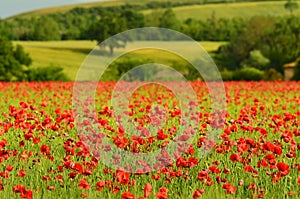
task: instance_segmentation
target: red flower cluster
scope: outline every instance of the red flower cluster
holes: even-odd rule
[[[298,163],[300,147],[300,108],[300,84],[293,82],[225,82],[227,108],[216,113],[212,112],[210,96],[204,82],[190,82],[198,98],[185,104],[180,102],[171,90],[158,85],[150,84],[134,92],[128,104],[120,104],[120,107],[112,107],[110,100],[116,82],[100,83],[93,107],[93,97],[82,94],[84,99],[79,106],[72,106],[73,83],[50,82],[46,83],[0,83],[0,93],[3,98],[1,102],[0,133],[0,162],[2,166],[0,172],[0,196],[9,197],[13,192],[22,198],[58,197],[57,195],[69,194],[73,197],[91,198],[96,197],[103,198],[110,194],[112,198],[132,199],[153,198],[201,198],[215,192],[221,197],[243,198],[247,197],[260,198],[274,198],[279,192],[282,197],[299,197],[300,175],[300,164]],[[151,160],[140,158],[126,159],[120,151],[132,154],[134,158],[143,153],[156,152]],[[170,87],[178,85],[181,94],[186,95],[185,90],[180,83],[169,82]],[[169,152],[168,147],[171,142],[176,150]],[[126,88],[135,83],[125,82],[121,84]],[[121,107],[125,107],[124,112],[115,111]],[[288,187],[282,187],[282,183],[288,183]],[[204,158],[200,159],[200,154],[205,154]],[[111,164],[111,168],[102,162]],[[188,125],[191,120],[195,125]],[[184,99],[190,99],[188,94]],[[81,114],[74,115],[77,111]]]

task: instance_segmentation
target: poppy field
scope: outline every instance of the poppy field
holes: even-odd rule
[[[190,119],[198,122],[188,130],[187,134],[193,135],[193,140],[180,144],[188,139],[185,134],[176,137],[182,124],[182,113],[186,112],[172,92],[162,86],[151,84],[135,90],[125,111],[115,117],[115,110],[110,101],[116,82],[100,82],[95,93],[95,112],[93,124],[88,120],[76,120],[77,116],[73,111],[73,82],[15,83],[0,83],[0,198],[119,198],[123,199],[156,198],[164,199],[199,198],[300,198],[300,84],[296,82],[223,82],[226,93],[226,106],[222,123],[214,124],[214,116],[211,112],[211,99],[205,83],[200,81],[189,82],[197,96],[197,102],[189,104],[191,113],[194,105],[199,109]],[[134,158],[128,159],[125,167],[118,166],[122,161],[122,155],[114,153],[113,147],[137,156],[142,153],[159,151],[159,155],[155,156],[156,163],[151,164],[145,160]],[[135,124],[135,135],[118,122],[123,117]],[[178,152],[170,154],[163,149],[175,141]],[[213,140],[207,133],[217,125],[221,131]],[[200,156],[203,147],[210,151],[206,155]],[[145,129],[150,123],[153,127],[154,133]],[[89,115],[89,110],[82,109],[83,115]],[[92,125],[97,125],[99,130],[93,130]],[[79,131],[93,133],[80,134]],[[135,171],[133,165],[139,166]],[[87,141],[93,145],[87,145]]]

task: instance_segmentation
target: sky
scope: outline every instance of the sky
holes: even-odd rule
[[[63,5],[92,2],[99,1],[105,1],[103,0],[0,0],[0,18],[2,19],[21,13],[37,9],[51,7]]]

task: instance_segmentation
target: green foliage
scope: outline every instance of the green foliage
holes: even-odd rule
[[[138,81],[136,80],[142,81],[147,80],[151,81],[157,78],[161,80],[170,81],[177,80],[178,76],[174,73],[179,73],[184,76],[187,80],[194,81],[192,80],[203,79],[197,70],[197,69],[190,64],[184,61],[182,62],[172,62],[168,65],[175,70],[173,71],[171,70],[156,64],[153,60],[149,59],[145,59],[130,57],[122,57],[112,63],[104,73],[102,77],[101,81],[115,81],[121,78],[127,81]],[[149,65],[143,66],[145,64]]]
[[[262,55],[262,53],[258,50],[254,50],[250,52],[249,58],[248,58],[241,63],[241,66],[245,68],[246,67],[251,67],[256,68],[260,70],[264,70],[268,65],[270,62],[270,60]]]
[[[160,20],[159,27],[168,28],[168,29],[179,30],[180,26],[180,22],[177,18],[175,13],[174,12],[171,8],[169,8],[166,10],[165,11],[160,18]]]
[[[133,68],[141,66],[148,63],[149,64],[154,62],[151,60],[145,60],[133,58],[119,58],[119,59],[113,62],[109,67],[110,71],[106,71],[103,76],[105,80],[106,76],[108,76],[111,78],[112,75],[111,72],[114,71],[115,77],[111,79],[114,80],[119,80],[121,77],[123,80],[130,81],[135,81],[139,80],[142,81],[147,80],[151,80],[152,77],[155,76],[158,71],[158,68],[154,65],[150,65],[146,67],[142,67],[135,69]],[[132,70],[131,72],[129,71]]]
[[[295,1],[289,0],[284,4],[284,8],[290,11],[291,14],[293,14],[294,10],[298,9],[299,7],[297,2]]]
[[[267,70],[264,73],[263,78],[264,80],[269,81],[281,80],[283,79],[283,75],[279,72],[272,68]]]
[[[244,30],[239,34],[232,38],[229,44],[220,47],[216,56],[218,64],[223,66],[230,70],[235,70],[242,67],[242,65],[251,65],[249,66],[262,69],[263,65],[268,66],[266,69],[273,68],[277,71],[283,73],[282,65],[292,61],[300,54],[300,17],[277,18],[276,20],[271,20],[271,18],[265,17],[253,17],[247,24]],[[260,56],[257,52],[251,57],[251,52],[255,50],[259,50],[261,54]],[[271,63],[267,64],[267,58]],[[263,63],[258,63],[258,59]],[[256,58],[256,61],[252,60]],[[257,66],[261,65],[261,67]]]
[[[293,80],[299,81],[300,79],[300,64],[299,57],[297,61],[296,60],[296,65],[294,71],[294,75],[292,79]]]
[[[129,40],[131,42],[131,35],[125,34],[115,35],[122,32],[128,29],[136,28],[144,26],[144,18],[142,14],[137,13],[130,10],[124,10],[116,14],[106,13],[95,23],[90,26],[86,32],[86,35],[88,35],[89,39],[98,41],[101,45],[101,47],[108,47],[111,55],[114,53],[114,48],[124,48]],[[104,41],[109,38],[110,40]],[[111,36],[115,36],[111,38]]]
[[[41,16],[43,17],[38,18],[35,24],[32,36],[34,40],[46,41],[53,40],[60,40],[61,38],[59,31],[59,27],[57,23],[54,19],[51,18],[46,16]]]
[[[29,55],[28,53],[25,53],[24,48],[20,45],[16,45],[16,48],[14,52],[14,57],[22,64],[27,66],[31,65],[32,61],[32,60]]]
[[[260,40],[265,34],[265,32],[272,28],[275,24],[269,18],[265,17],[253,17],[248,22],[245,27],[241,32],[231,39],[230,43],[225,46],[220,48],[218,52],[218,56],[219,60],[224,60],[224,65],[229,69],[233,69],[233,70],[237,69],[241,67],[241,63],[250,57],[250,52],[255,49],[259,49],[262,43]]]
[[[226,69],[225,70],[221,72],[221,76],[223,81],[232,81],[234,76],[234,72],[232,71],[230,71]]]
[[[279,18],[276,22],[274,28],[266,32],[266,34],[261,37],[260,42],[260,47],[261,51],[270,61],[270,67],[275,69],[280,72],[283,73],[282,65],[293,61],[299,56],[300,52],[300,17],[290,16],[286,18]]]
[[[7,39],[3,37],[0,37],[0,81],[19,81],[26,80],[26,73],[27,67],[31,64],[32,60],[27,53],[26,54],[22,46],[18,45],[14,49],[12,42]]]
[[[69,80],[65,74],[63,72],[63,68],[56,66],[51,65],[47,67],[44,67],[32,68],[27,72],[28,74],[28,81],[67,81]]]
[[[239,70],[236,70],[233,75],[233,80],[238,80],[238,81],[242,80],[251,81],[258,81],[263,79],[264,72],[255,68],[249,67],[245,68],[243,68]]]
[[[189,63],[185,61],[181,62],[173,62],[171,65],[171,67],[175,69],[177,71],[181,73],[186,79],[191,81],[196,80],[202,79],[202,78],[199,72],[194,66]]]

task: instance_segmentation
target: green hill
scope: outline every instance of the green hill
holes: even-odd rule
[[[240,2],[234,3],[230,2],[226,3],[212,3],[215,1],[210,1],[211,3],[207,4],[199,5],[177,6],[173,8],[179,19],[183,20],[188,18],[203,19],[210,17],[214,11],[217,17],[225,17],[229,18],[236,17],[249,17],[259,15],[277,15],[277,16],[290,14],[289,11],[284,8],[285,1],[278,1],[244,2]],[[144,5],[150,2],[156,2],[152,0],[151,1],[123,0],[116,0],[114,1],[109,1],[78,4],[63,6],[40,9],[16,15],[7,19],[11,19],[21,17],[29,17],[49,14],[66,12],[74,8],[80,7],[81,8],[89,8],[105,6],[118,6],[128,4],[128,3],[136,5]],[[140,11],[146,14],[150,13],[155,9],[148,9]],[[190,1],[188,0],[173,0],[172,3],[180,2],[182,3]],[[299,16],[300,12],[300,8],[293,13]],[[158,3],[166,2],[169,0],[156,0]]]
[[[232,3],[216,4],[200,5],[186,6],[178,7],[173,9],[179,19],[183,20],[188,18],[201,19],[205,19],[211,16],[213,12],[215,12],[215,16],[219,18],[248,17],[259,15],[267,16],[272,15],[272,16],[277,15],[275,16],[287,15],[291,13],[283,7],[286,2],[278,1],[269,1],[267,2],[250,2]],[[300,16],[300,8],[293,13]],[[151,13],[151,9],[143,12],[146,13]]]

